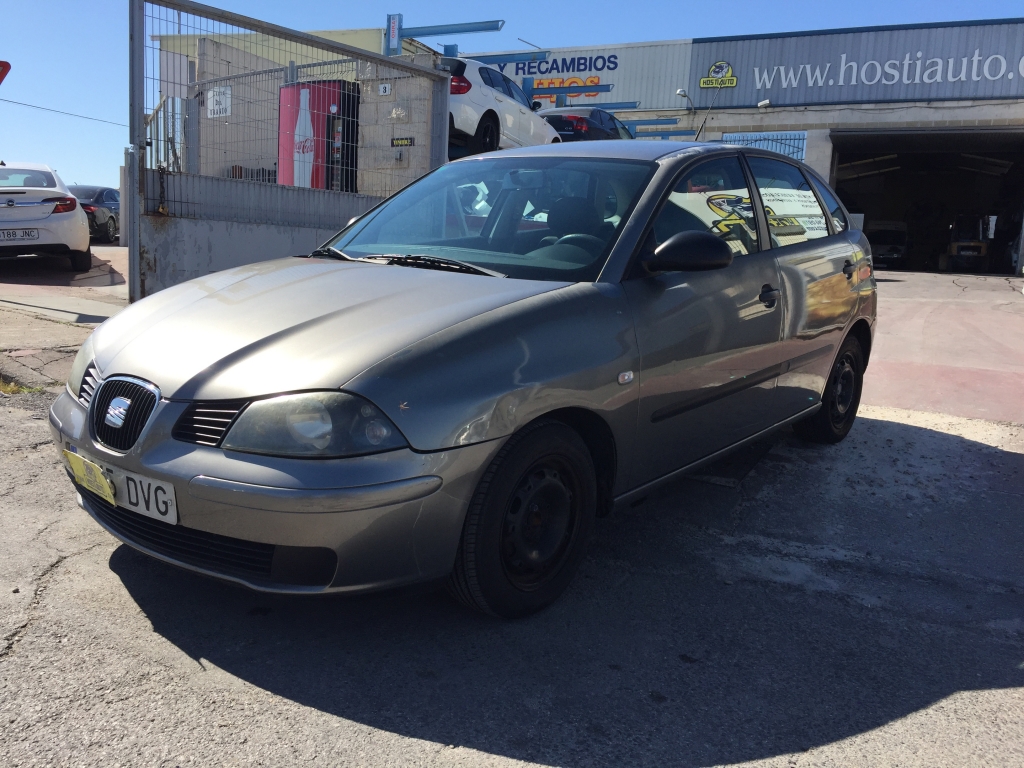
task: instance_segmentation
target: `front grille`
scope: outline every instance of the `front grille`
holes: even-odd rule
[[[94,395],[96,389],[99,382],[95,364],[91,362],[87,367],[83,376],[79,391],[78,398],[82,405],[88,408]]]
[[[172,431],[172,438],[185,442],[217,447],[238,414],[248,401],[244,400],[226,400],[224,401],[199,401],[191,403],[178,419]]]
[[[118,451],[127,451],[134,445],[149,419],[157,402],[157,394],[149,388],[135,381],[121,378],[112,378],[103,382],[92,399],[92,415],[94,432],[98,440],[108,447]],[[122,425],[118,428],[106,422],[108,410],[113,400],[119,397],[129,401]]]
[[[215,572],[270,579],[275,548],[272,544],[258,543],[161,522],[111,505],[100,497],[81,487],[75,486],[96,517],[112,530],[117,536],[175,560]]]

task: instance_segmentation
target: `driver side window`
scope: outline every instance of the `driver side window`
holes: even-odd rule
[[[737,256],[757,252],[757,228],[748,187],[738,157],[728,157],[708,161],[687,172],[670,194],[653,227],[655,247],[679,232],[694,231],[710,232],[727,242]]]

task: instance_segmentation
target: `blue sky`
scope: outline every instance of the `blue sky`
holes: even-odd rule
[[[507,22],[502,32],[458,37],[435,42],[457,42],[463,51],[505,50],[524,47],[519,37],[543,47],[612,43],[844,27],[1024,16],[1020,1],[992,0],[981,5],[954,0],[903,2],[865,0],[844,3],[798,0],[772,4],[763,1],[733,0],[729,3],[683,3],[667,0],[633,0],[611,3],[560,3],[544,2],[492,3],[489,10],[478,10],[482,3],[459,13],[454,4],[406,0],[389,4],[312,0],[207,0],[207,4],[302,30],[383,27],[387,12],[403,12],[406,26],[415,26],[503,18]],[[21,0],[0,0],[0,18],[5,32],[0,36],[0,59],[12,62],[12,71],[0,86],[0,98],[53,108],[126,124],[128,120],[127,80],[128,76],[127,3],[123,0],[50,0],[44,3]],[[50,163],[68,183],[118,185],[118,171],[128,139],[127,128],[58,115],[0,102],[0,159],[7,161],[27,160]]]

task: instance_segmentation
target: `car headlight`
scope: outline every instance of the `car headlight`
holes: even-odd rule
[[[233,424],[222,444],[223,449],[260,454],[311,457],[339,457],[369,454],[407,447],[408,443],[393,423],[375,406],[363,398],[340,392],[322,391],[274,397],[250,403]]]
[[[67,383],[68,388],[72,395],[79,397],[81,385],[86,371],[89,365],[94,359],[93,337],[91,334],[81,346],[74,361]]]

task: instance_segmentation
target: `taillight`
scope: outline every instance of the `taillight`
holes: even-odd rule
[[[94,213],[98,206],[87,204],[82,204],[83,210],[89,213]]]
[[[472,83],[463,76],[456,75],[451,78],[450,93],[452,95],[459,95],[467,93],[472,87]]]
[[[590,129],[589,128],[586,118],[572,115],[565,115],[563,119],[573,122],[573,127],[575,131],[586,132]]]
[[[55,197],[45,199],[41,202],[46,203],[54,203],[55,207],[51,213],[60,213],[69,212],[75,210],[77,203],[76,197]]]

